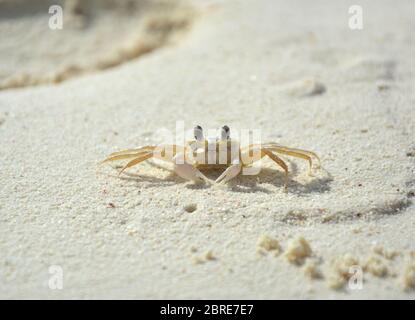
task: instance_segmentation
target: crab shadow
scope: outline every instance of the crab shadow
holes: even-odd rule
[[[284,188],[284,173],[277,169],[265,167],[260,169],[259,173],[254,175],[241,175],[228,182],[229,190],[233,192],[250,193],[262,192],[263,193],[273,193],[273,191],[266,188],[263,184],[269,184],[279,188]],[[118,176],[117,174],[111,176],[119,178],[126,181],[143,182],[147,182],[149,187],[155,186],[160,187],[167,187],[179,184],[185,184],[186,188],[195,190],[202,189],[208,189],[212,187],[210,183],[200,182],[190,183],[186,180],[176,175],[174,171],[150,162],[151,165],[169,172],[167,176],[162,178],[133,172],[128,172],[124,171],[122,175]],[[329,191],[332,178],[324,169],[318,169],[326,173],[324,177],[311,176],[308,182],[302,184],[294,179],[298,174],[298,166],[294,162],[288,161],[290,164],[287,193],[299,194],[322,193]],[[214,181],[224,170],[213,169],[203,170],[203,174],[209,179]]]
[[[147,187],[151,187],[155,186],[160,187],[166,187],[184,183],[187,181],[182,179],[174,174],[173,172],[169,172],[168,176],[161,178],[156,177],[142,174],[134,172],[123,172],[123,174],[119,176],[117,175],[111,175],[125,181],[130,181],[138,183],[143,182],[147,182]]]
[[[134,182],[138,185],[139,183],[146,182],[146,187],[167,187],[179,184],[184,184],[190,182],[180,177],[172,170],[168,168],[155,163],[148,161],[150,162],[146,162],[153,167],[160,169],[165,172],[168,172],[168,174],[161,178],[151,175],[140,173],[145,170],[133,171],[125,171],[120,175],[116,173],[111,173],[107,176],[130,182]],[[193,189],[205,189],[210,187],[209,184],[196,182],[185,186]],[[120,165],[115,165],[110,167],[116,171],[118,171],[124,166]]]
[[[261,169],[257,175],[242,175],[229,182],[231,191],[238,192],[248,193],[257,192],[272,193],[274,192],[260,185],[269,184],[275,187],[284,189],[284,174],[282,171],[275,169],[266,167]],[[322,168],[314,170],[320,170],[325,176],[310,176],[309,181],[302,183],[295,180],[299,172],[297,164],[290,161],[286,161],[290,163],[290,168],[286,193],[296,194],[296,195],[327,192],[331,190],[330,183],[333,180],[329,173]]]

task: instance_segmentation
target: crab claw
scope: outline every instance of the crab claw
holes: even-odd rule
[[[238,163],[236,163],[227,168],[216,180],[215,182],[218,183],[225,183],[237,176],[241,171],[242,165]]]
[[[208,179],[197,169],[192,165],[186,162],[184,158],[184,155],[180,153],[176,155],[173,159],[174,165],[174,171],[181,177],[187,180],[198,181],[207,181]]]

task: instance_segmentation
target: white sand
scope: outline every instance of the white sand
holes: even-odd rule
[[[361,1],[364,11],[364,30],[354,32],[348,28],[348,1],[285,1],[264,0],[260,1],[212,1],[202,6],[195,1],[201,13],[191,17],[193,28],[176,42],[114,68],[77,77],[59,84],[0,90],[0,182],[0,298],[293,298],[415,298],[411,252],[415,250],[415,166],[415,83],[414,79],[415,35],[415,3],[411,1]],[[174,131],[176,120],[183,120],[189,129],[198,123],[206,128],[215,128],[226,124],[233,128],[261,129],[263,141],[276,140],[282,144],[317,151],[332,179],[317,171],[315,179],[308,176],[306,164],[301,160],[292,160],[288,193],[283,192],[283,174],[268,160],[258,177],[241,176],[227,186],[201,186],[186,182],[169,172],[146,163],[130,170],[130,175],[119,178],[112,167],[97,168],[96,164],[112,151],[160,141],[156,134],[162,127]],[[290,263],[283,254],[258,253],[257,243],[265,234],[277,240],[283,252],[296,237],[304,237],[313,252],[304,266]],[[350,290],[344,271],[351,261],[357,261],[365,271],[362,290]],[[53,290],[48,287],[50,265],[59,265],[63,271],[63,290]],[[0,44],[0,65],[7,65],[6,57],[15,53]],[[379,257],[388,273],[378,273],[380,262],[372,257]],[[29,24],[23,13],[15,20]],[[310,277],[317,267],[322,277]],[[99,51],[86,58],[93,60],[101,55]],[[198,207],[192,213],[184,208],[189,205]]]

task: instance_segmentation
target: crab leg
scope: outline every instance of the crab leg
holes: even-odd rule
[[[174,157],[176,145],[166,146],[153,146],[147,145],[149,146],[144,146],[139,148],[133,149],[127,149],[112,153],[104,160],[99,164],[101,164],[112,161],[127,159],[141,156],[141,155],[154,152],[157,148],[161,148],[161,150],[164,150],[168,148],[166,147],[170,147],[173,152]]]
[[[309,174],[311,174],[312,166],[312,158],[309,156],[305,154],[295,152],[277,148],[273,147],[272,148],[268,148],[268,149],[273,151],[279,153],[292,156],[294,157],[301,158],[308,161],[309,165]]]
[[[280,145],[276,143],[271,142],[263,145],[264,148],[270,147],[275,148],[281,151],[282,154],[284,152],[282,151],[289,152],[293,152],[293,153],[306,155],[310,157],[315,157],[318,161],[319,165],[320,164],[320,160],[319,156],[315,153],[311,151],[300,149],[287,147]]]
[[[140,155],[147,154],[150,152],[144,150],[137,153],[132,153],[134,154],[128,153],[124,154],[112,155],[111,157],[111,155],[100,163],[100,164],[104,164],[104,163],[113,161],[139,157]]]
[[[159,146],[146,146],[135,149],[128,149],[113,153],[100,164],[112,161],[134,158],[120,170],[119,175],[125,170],[142,162],[152,157],[169,162],[173,162],[177,174],[182,177],[189,180],[198,180],[200,179],[208,181],[208,180],[198,169],[194,168],[192,164],[184,161],[185,157],[183,152],[178,153],[179,149],[186,149],[175,145],[163,145]]]
[[[272,152],[271,148],[261,148],[260,147],[260,145],[252,145],[248,146],[249,149],[244,152],[249,152],[253,150],[255,148],[259,148],[261,152],[261,158],[267,156],[273,161],[279,165],[284,171],[285,172],[284,185],[285,189],[287,189],[288,183],[288,168],[286,164],[282,159]],[[257,159],[252,162],[246,163],[243,164],[245,165],[250,165],[254,162],[261,159]]]
[[[287,189],[288,181],[288,168],[285,162],[271,151],[268,150],[263,148],[261,151],[262,155],[263,156],[267,155],[267,156],[281,167],[285,172],[285,176],[284,183],[285,189]]]
[[[282,150],[287,151],[304,154],[304,155],[308,155],[310,157],[315,157],[318,161],[320,164],[320,159],[318,155],[315,153],[311,151],[283,146],[279,144],[271,142],[272,143],[268,143],[260,145],[261,144],[250,145],[244,148],[260,147],[267,148],[278,148],[278,150]]]
[[[151,152],[150,154],[146,154],[137,158],[134,159],[129,162],[120,170],[119,175],[126,169],[136,165],[154,156],[153,155]]]
[[[156,147],[157,146],[152,146],[148,145],[139,148],[131,149],[127,149],[116,152],[111,153],[108,157],[108,158],[113,156],[125,154],[131,154],[138,153],[142,151],[151,151],[155,149]]]
[[[275,143],[268,143],[261,146],[262,145],[249,145],[248,148],[260,147],[279,153],[299,158],[301,158],[308,161],[309,163],[309,174],[311,174],[312,164],[312,157],[315,157],[318,161],[319,166],[320,164],[320,160],[318,156],[313,152],[299,149],[290,148],[279,145]]]

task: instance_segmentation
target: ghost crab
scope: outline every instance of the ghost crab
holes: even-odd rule
[[[239,141],[231,139],[229,126],[223,126],[218,137],[204,137],[202,126],[196,126],[193,131],[194,135],[194,139],[186,142],[184,146],[174,145],[176,144],[155,146],[149,145],[134,149],[128,149],[110,154],[102,163],[127,159],[132,159],[119,171],[119,175],[125,170],[151,158],[155,158],[173,163],[175,173],[184,179],[196,181],[200,180],[210,182],[210,181],[201,171],[212,168],[225,170],[215,181],[217,183],[225,183],[237,176],[244,169],[250,167],[257,161],[267,156],[284,170],[285,175],[284,184],[286,190],[288,182],[288,168],[286,164],[277,154],[291,156],[307,160],[309,164],[309,174],[311,172],[314,157],[320,165],[320,160],[316,153],[310,151],[283,146],[273,142],[261,144],[251,144],[244,147],[240,147]]]

